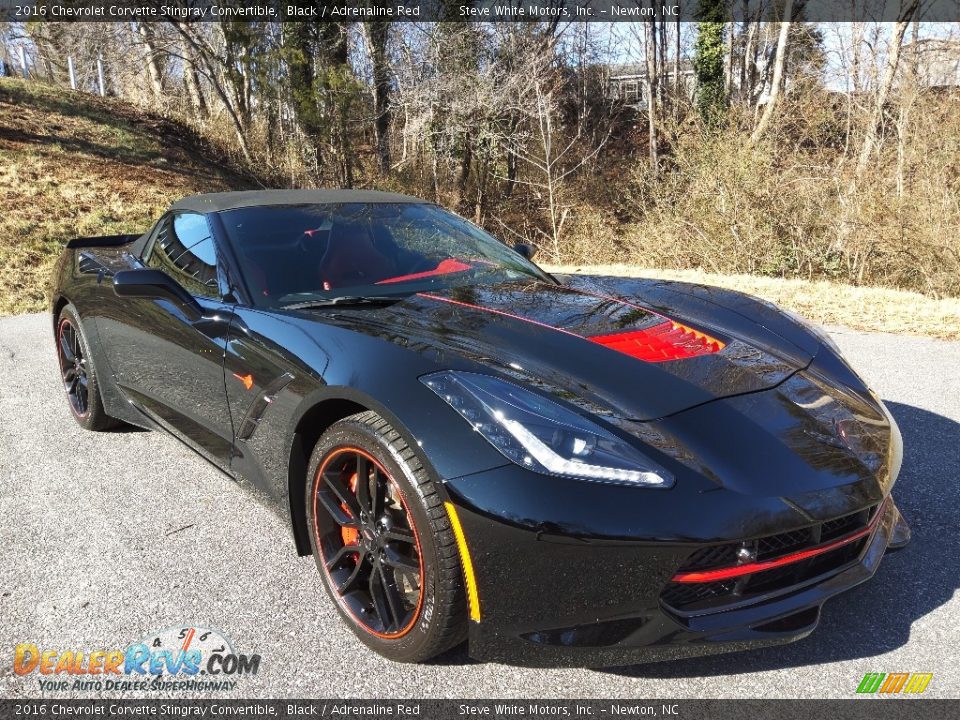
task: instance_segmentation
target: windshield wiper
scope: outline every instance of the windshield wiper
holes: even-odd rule
[[[297,303],[282,306],[282,309],[293,310],[341,306],[382,305],[387,305],[402,301],[404,296],[341,296]]]

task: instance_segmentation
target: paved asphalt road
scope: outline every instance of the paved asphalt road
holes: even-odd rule
[[[266,697],[773,697],[849,697],[865,672],[934,672],[927,696],[960,696],[960,539],[960,343],[836,331],[837,342],[888,403],[903,431],[907,454],[895,495],[915,534],[911,547],[887,557],[874,580],[827,604],[820,627],[810,638],[783,648],[601,671],[581,669],[533,670],[470,662],[459,649],[426,666],[390,664],[369,652],[340,623],[322,589],[311,558],[297,558],[283,523],[168,436],[143,432],[99,434],[82,431],[71,419],[58,379],[47,316],[0,317],[0,656],[0,696],[38,695],[37,674],[25,680],[12,674],[13,645],[26,641],[57,649],[123,648],[153,629],[192,623],[222,629],[238,651],[262,655],[261,673],[241,681],[235,695]]]

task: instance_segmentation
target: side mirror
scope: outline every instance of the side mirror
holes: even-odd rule
[[[518,243],[514,245],[514,250],[528,260],[532,260],[537,251],[536,246],[526,243]]]
[[[116,295],[122,297],[132,297],[162,299],[169,301],[182,309],[185,315],[193,321],[203,316],[203,309],[193,296],[178,283],[160,270],[145,268],[138,269],[118,271],[113,278],[113,288]]]

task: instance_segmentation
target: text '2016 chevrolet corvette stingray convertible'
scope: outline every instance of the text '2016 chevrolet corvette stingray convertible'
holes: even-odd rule
[[[520,664],[594,666],[673,658],[783,643],[811,633],[826,599],[872,577],[886,549],[906,544],[910,533],[890,495],[903,456],[899,430],[886,408],[820,331],[762,301],[730,291],[676,282],[547,274],[530,261],[530,246],[507,247],[467,221],[432,204],[405,196],[365,191],[267,191],[200,195],[177,202],[145,235],[73,239],[55,269],[52,311],[60,369],[70,407],[79,424],[98,431],[123,423],[170,432],[263,500],[289,523],[297,552],[314,556],[323,583],[343,619],[366,644],[390,659],[421,662],[467,639],[471,656]]]

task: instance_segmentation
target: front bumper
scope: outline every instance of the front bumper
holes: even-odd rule
[[[784,644],[805,637],[817,626],[824,601],[867,580],[874,574],[886,550],[910,532],[891,498],[881,507],[880,516],[856,557],[810,580],[732,608],[681,614],[662,603],[661,591],[696,546],[671,538],[636,541],[590,536],[569,526],[558,527],[526,517],[500,518],[476,506],[475,489],[508,483],[516,487],[529,487],[530,479],[522,469],[508,467],[449,482],[447,487],[457,511],[472,558],[481,609],[481,622],[470,622],[469,655],[480,660],[531,666],[567,666],[598,667],[666,660]]]

